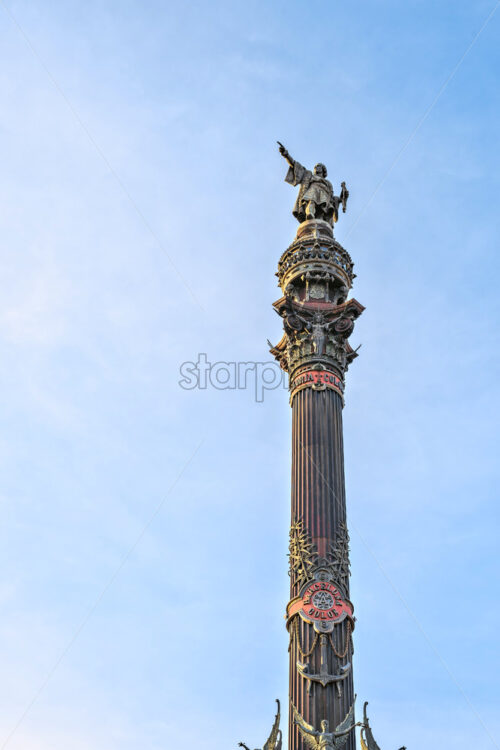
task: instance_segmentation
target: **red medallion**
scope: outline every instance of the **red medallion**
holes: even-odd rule
[[[290,603],[287,613],[289,619],[297,613],[306,621],[316,626],[321,630],[329,629],[347,616],[352,618],[353,612],[351,604],[344,600],[340,590],[331,582],[314,581],[306,587],[301,597]]]

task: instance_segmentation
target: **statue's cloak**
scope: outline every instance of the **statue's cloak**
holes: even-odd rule
[[[292,212],[295,217],[301,222],[306,219],[306,214],[305,209],[308,202],[312,200],[320,210],[325,220],[331,221],[336,209],[333,193],[333,187],[329,180],[316,175],[295,160],[294,166],[290,166],[286,176],[285,181],[294,186],[300,185],[299,193]]]

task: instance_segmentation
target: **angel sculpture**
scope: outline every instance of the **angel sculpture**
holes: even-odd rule
[[[329,724],[328,720],[321,721],[321,731],[315,730],[309,723],[308,725],[292,703],[294,717],[294,721],[298,726],[303,739],[311,750],[337,750],[342,747],[347,741],[350,731],[357,725],[354,721],[354,703],[345,718],[336,728],[334,732],[329,732]]]
[[[274,723],[270,734],[262,750],[282,750],[282,733],[279,728],[280,718],[280,703],[278,699],[276,699],[278,708]],[[250,750],[246,744],[240,741],[239,746],[246,750]]]

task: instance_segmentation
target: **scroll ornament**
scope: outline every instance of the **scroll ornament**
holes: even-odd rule
[[[368,702],[365,702],[363,709],[363,722],[361,726],[360,738],[361,750],[381,750],[374,738],[369,722],[366,709]],[[406,746],[402,746],[399,750],[407,750]]]
[[[282,733],[279,727],[280,721],[280,701],[276,699],[277,706],[278,708],[274,723],[270,734],[267,740],[263,746],[262,750],[282,750]],[[239,746],[246,750],[250,750],[246,744],[240,741]]]

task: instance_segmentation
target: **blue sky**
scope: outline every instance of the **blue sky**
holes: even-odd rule
[[[498,461],[499,94],[500,10],[491,18],[416,134],[414,129],[496,5],[490,2],[263,2],[5,2],[0,3],[0,240],[1,244],[0,365],[2,391],[0,597],[0,742],[11,750],[153,750],[191,745],[211,750],[236,747],[238,740],[262,747],[274,715],[274,698],[287,696],[287,637],[282,618],[288,594],[286,551],[289,520],[290,414],[286,392],[273,390],[258,404],[251,390],[181,390],[178,366],[204,352],[211,361],[267,361],[266,339],[279,340],[280,322],[270,305],[280,295],[274,274],[279,256],[294,237],[293,190],[283,180],[286,169],[274,143],[278,139],[306,166],[323,160],[336,187],[345,179],[352,195],[335,233],[357,263],[354,296],[367,307],[351,340],[361,353],[348,374],[345,412],[346,476],[352,552],[352,594],[357,616],[354,671],[359,705],[369,699],[373,730],[382,750],[457,747],[490,750],[499,742]]]

